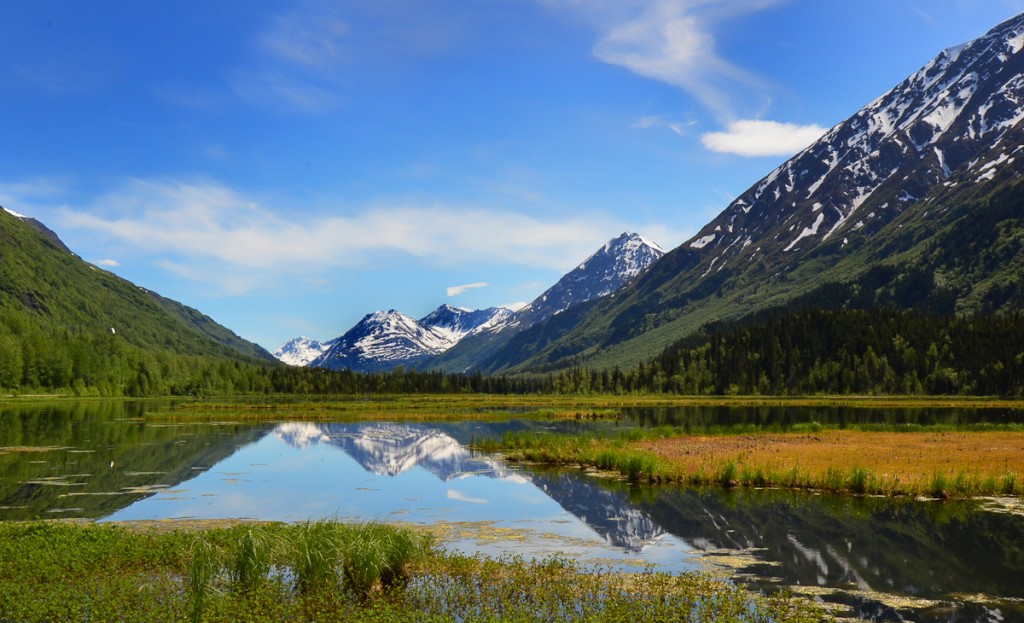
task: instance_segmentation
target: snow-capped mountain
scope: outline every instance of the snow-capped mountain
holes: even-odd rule
[[[487,371],[550,369],[583,364],[598,366],[633,365],[662,351],[664,345],[692,334],[708,322],[732,320],[763,309],[784,306],[799,298],[801,305],[897,305],[954,313],[999,309],[1024,298],[1018,267],[1024,260],[1012,232],[1021,218],[1019,181],[1024,177],[1024,13],[1001,24],[979,39],[944,51],[926,65],[758,181],[688,241],[665,256],[613,298],[588,310],[571,325],[553,319],[508,343],[498,364],[482,368]],[[986,244],[968,244],[965,233]]]
[[[319,356],[307,363],[312,366],[337,370],[348,369],[365,372],[387,370],[402,365],[414,364],[426,358],[443,353],[467,336],[504,322],[513,312],[504,308],[491,308],[483,310],[469,310],[443,305],[422,319],[416,320],[396,310],[378,311],[368,315],[342,336],[326,343],[327,347]]]
[[[705,275],[731,264],[755,262],[780,250],[790,255],[830,243],[839,245],[849,233],[876,231],[939,185],[946,183],[961,167],[976,165],[979,176],[992,177],[1000,166],[1010,164],[1021,145],[1024,96],[1024,14],[999,25],[982,38],[944,51],[905,81],[826,133],[821,139],[785,163],[738,198],[684,246],[701,252]]]
[[[445,353],[467,338],[479,335],[483,338],[501,333],[510,328],[519,331],[576,305],[613,293],[645,270],[665,253],[659,246],[637,234],[626,232],[608,242],[529,305],[516,312],[503,307],[474,310],[443,305],[418,321],[396,310],[374,312],[366,316],[343,336],[322,343],[306,338],[295,338],[273,352],[277,358],[292,365],[322,367],[336,370],[347,369],[366,372],[387,370],[399,366],[415,365]]]
[[[369,313],[346,333],[335,340],[329,349],[309,364],[314,367],[320,367],[338,370],[347,369],[362,371],[378,371],[417,361],[423,357],[443,352],[453,345],[449,332],[422,325],[414,319],[396,310]]]
[[[322,342],[303,336],[289,340],[271,353],[275,358],[289,365],[302,367],[307,365],[327,351],[333,345],[334,341]]]
[[[594,300],[610,297],[651,268],[666,253],[660,246],[636,233],[624,232],[604,245],[529,304],[514,313],[504,322],[480,331],[427,364],[431,368],[453,371],[481,370],[490,372],[501,366],[507,357],[506,346],[519,334],[556,316],[569,328],[575,325],[577,319],[567,317],[566,312]]]
[[[666,253],[660,246],[635,233],[625,232],[608,242],[536,299],[516,313],[513,323],[525,328],[558,314],[573,306],[612,294],[643,272]]]

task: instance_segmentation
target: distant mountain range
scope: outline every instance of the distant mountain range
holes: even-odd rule
[[[368,372],[387,370],[399,366],[440,367],[446,365],[438,358],[468,338],[479,337],[476,348],[497,343],[499,335],[512,335],[580,304],[611,295],[648,268],[665,253],[661,248],[637,234],[626,232],[607,243],[527,306],[517,311],[501,307],[473,310],[443,305],[423,318],[416,320],[395,310],[370,313],[342,336],[323,342],[303,337],[292,339],[273,352],[274,356],[286,363],[339,370],[346,369]]]

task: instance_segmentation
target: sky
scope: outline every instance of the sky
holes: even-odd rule
[[[969,41],[1024,10],[1024,0],[222,0],[215,2],[6,0],[0,4],[0,205],[45,222],[84,260],[197,309],[270,351],[295,335],[324,340],[339,336],[373,310],[397,309],[418,319],[444,303],[474,309],[529,301],[623,230],[638,232],[668,250],[682,244],[747,188],[825,132],[920,68],[943,49]]]

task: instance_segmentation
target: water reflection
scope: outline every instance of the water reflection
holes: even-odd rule
[[[332,424],[286,423],[274,428],[273,435],[293,448],[307,449],[314,444],[329,444],[343,451],[351,457],[365,470],[376,475],[396,476],[417,467],[423,468],[444,482],[470,474],[483,475],[502,478],[508,476],[508,469],[502,461],[481,456],[475,456],[456,439],[436,428],[386,423],[356,424]]]
[[[566,474],[520,473],[494,457],[474,454],[452,436],[434,427],[396,424],[332,424],[291,423],[278,426],[273,435],[294,448],[307,449],[316,444],[328,444],[342,450],[368,472],[381,476],[397,476],[417,467],[425,470],[444,482],[474,476],[502,479],[531,484],[592,529],[610,545],[634,553],[642,552],[666,533],[649,517],[629,504],[629,500],[614,492],[601,488],[595,481],[573,477]]]
[[[152,423],[143,419],[147,412],[165,410],[167,404],[148,402],[82,402],[73,403],[0,406],[0,520],[66,517],[100,518],[163,489],[172,487],[234,453],[238,448],[263,436],[271,426],[233,423]]]
[[[485,553],[562,554],[588,563],[605,562],[620,566],[650,564],[667,571],[722,566],[758,587],[801,586],[841,592],[826,597],[853,604],[861,616],[878,620],[898,619],[984,621],[997,609],[1002,621],[1024,621],[1024,546],[1024,517],[978,511],[977,504],[808,495],[779,491],[695,491],[668,487],[640,488],[570,470],[517,467],[467,449],[472,439],[530,428],[559,429],[615,425],[606,423],[517,421],[443,423],[432,425],[372,423],[209,424],[147,421],[142,415],[153,405],[87,403],[66,408],[38,407],[0,410],[0,519],[65,516],[135,519],[246,517],[295,521],[332,515],[355,519],[394,519],[423,524],[480,522],[504,531],[505,539],[455,538],[452,547]],[[893,595],[931,600],[893,608]]]

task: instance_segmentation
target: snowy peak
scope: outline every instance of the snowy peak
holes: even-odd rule
[[[72,255],[75,255],[63,242],[56,233],[40,221],[34,218],[4,207],[0,206],[0,210],[26,223],[44,235],[57,248]]]
[[[378,311],[367,315],[354,327],[342,336],[331,341],[319,356],[309,361],[308,365],[333,369],[349,369],[366,372],[385,370],[401,365],[410,365],[448,350],[468,335],[499,326],[512,318],[512,312],[504,308],[492,308],[484,310],[471,310],[444,305],[418,321],[396,310]]]
[[[517,314],[517,318],[523,327],[535,324],[576,305],[613,294],[642,273],[666,253],[661,247],[636,233],[625,232],[604,245]]]
[[[427,356],[440,353],[452,346],[453,342],[446,332],[422,325],[412,318],[395,310],[389,310],[370,313],[342,336],[322,355],[309,365],[334,369],[373,370],[384,369],[413,362]]]
[[[324,343],[302,336],[290,340],[272,352],[273,356],[284,363],[294,366],[306,366],[329,349],[332,342]]]
[[[420,320],[420,324],[450,333],[452,337],[456,342],[467,336],[505,325],[513,315],[512,311],[503,307],[496,307],[480,310],[472,310],[464,308],[458,308],[445,304]]]
[[[845,246],[848,237],[874,233],[939,185],[956,183],[953,178],[971,166],[979,167],[978,175],[996,175],[992,168],[1011,166],[1013,153],[1021,144],[1024,133],[1024,14],[1005,22],[977,40],[944,51],[914,74],[842,123],[748,190],[683,246],[699,255],[698,273],[700,277],[757,262],[776,266],[825,246]],[[987,171],[979,168],[994,162]]]

